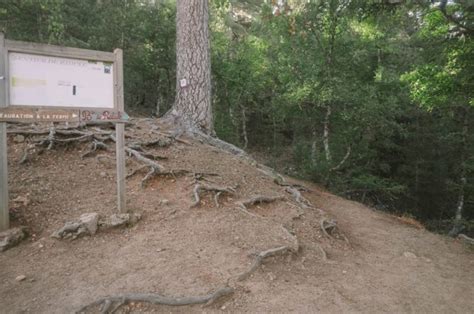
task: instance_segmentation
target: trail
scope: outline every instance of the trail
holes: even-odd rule
[[[369,313],[392,312],[466,313],[474,312],[474,250],[456,240],[406,224],[391,215],[375,211],[361,204],[332,195],[312,183],[288,179],[307,187],[309,191],[302,193],[315,208],[301,208],[285,190],[248,163],[208,145],[187,139],[167,147],[149,148],[150,152],[165,157],[160,162],[168,169],[185,169],[193,173],[210,173],[218,175],[204,176],[204,184],[235,187],[235,193],[221,194],[217,208],[212,191],[203,193],[197,206],[193,194],[197,175],[187,174],[152,178],[144,188],[141,184],[143,172],[131,177],[127,182],[128,206],[143,214],[143,218],[135,227],[110,231],[72,241],[58,241],[48,236],[66,221],[90,210],[106,215],[114,212],[115,196],[113,151],[99,152],[113,158],[79,157],[89,149],[87,145],[75,147],[61,147],[30,158],[28,163],[19,165],[26,143],[16,143],[11,139],[9,145],[10,179],[12,200],[23,197],[19,203],[13,201],[13,225],[27,225],[31,231],[29,239],[17,247],[0,254],[0,313],[70,313],[102,297],[131,293],[156,293],[167,297],[204,296],[251,268],[256,253],[284,246],[292,246],[296,236],[300,248],[297,253],[268,258],[243,281],[231,280],[235,293],[207,306],[198,305],[178,307],[137,303],[121,306],[119,313],[178,311],[195,312],[358,312]],[[319,228],[323,216],[337,220],[338,230],[346,236],[350,243],[325,236]],[[258,195],[274,198],[273,202],[248,205],[246,212],[235,205]],[[128,131],[132,139],[152,137],[148,127],[143,125]],[[139,163],[131,157],[126,161],[129,171],[140,168]],[[24,274],[27,278],[21,282],[14,279]],[[325,251],[327,260],[322,256],[321,249]]]

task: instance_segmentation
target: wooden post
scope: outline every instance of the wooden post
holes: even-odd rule
[[[124,131],[125,127],[124,123],[116,123],[116,154],[117,176],[117,203],[118,211],[122,213],[127,212],[126,203],[126,196],[125,157],[125,142]],[[114,49],[115,59],[114,67],[115,83],[115,99],[117,108],[120,112],[124,113],[123,69],[123,53],[121,49]]]
[[[3,231],[9,228],[9,207],[8,184],[8,172],[7,149],[7,137],[6,122],[0,122],[0,231]],[[5,46],[4,34],[0,32],[0,107],[6,107],[7,105],[6,86],[7,74],[5,70],[6,53]]]

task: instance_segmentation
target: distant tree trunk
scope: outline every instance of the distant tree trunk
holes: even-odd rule
[[[450,236],[455,236],[459,234],[462,230],[462,213],[464,208],[465,196],[465,188],[467,184],[466,167],[466,157],[468,129],[469,125],[468,112],[465,112],[464,115],[463,125],[461,135],[461,148],[460,153],[461,163],[460,168],[459,189],[457,205],[455,213],[454,225],[449,233]]]
[[[316,167],[317,165],[317,132],[316,128],[313,123],[312,128],[312,134],[311,153],[311,162],[313,167]]]
[[[177,16],[176,20],[177,24],[176,53],[177,58],[176,89],[177,89],[175,102],[170,113],[171,115],[179,117],[184,123],[187,128],[196,129],[208,134],[214,134],[211,100],[211,78],[210,59],[209,22],[208,0],[177,0]]]
[[[326,161],[330,164],[332,161],[332,157],[329,144],[330,128],[329,123],[330,125],[330,118],[332,113],[331,109],[331,105],[328,104],[326,108],[326,113],[324,121],[323,139],[323,143],[325,152]]]
[[[247,149],[248,143],[248,137],[246,125],[247,123],[246,110],[244,106],[241,106],[242,116],[242,134],[244,142],[244,146],[243,149]]]

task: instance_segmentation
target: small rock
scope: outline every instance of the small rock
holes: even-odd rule
[[[13,141],[16,143],[23,143],[25,141],[25,137],[22,135],[19,134],[17,135],[13,138]]]
[[[160,205],[169,205],[170,201],[167,199],[163,199],[160,201]]]
[[[414,253],[410,252],[406,251],[408,252],[404,252],[403,255],[407,258],[417,258],[417,257]]]
[[[96,233],[98,226],[98,221],[99,215],[96,213],[88,213],[81,215],[79,219],[72,221],[67,222],[62,228],[54,232],[51,236],[55,238],[61,239],[70,238],[75,239],[80,236],[85,235],[93,235]]]
[[[225,310],[226,308],[226,306],[224,304],[221,308],[221,310]]]
[[[106,172],[102,172],[104,171],[100,172],[100,176],[104,178],[105,177],[107,176]]]
[[[137,223],[141,218],[140,214],[131,213],[133,214],[126,213],[122,213],[124,214],[114,214],[99,221],[99,226],[103,229],[113,228],[128,225],[133,225]]]
[[[20,275],[16,277],[15,280],[19,282],[25,280],[26,278],[26,276],[24,275]]]
[[[87,213],[80,216],[79,221],[84,225],[91,235],[93,235],[96,233],[98,226],[98,221],[99,215],[96,213]]]
[[[345,270],[343,270],[342,273],[345,274],[348,272]]]
[[[2,252],[10,248],[15,246],[22,240],[26,237],[26,233],[24,232],[24,228],[13,228],[7,230],[0,233],[0,252]]]

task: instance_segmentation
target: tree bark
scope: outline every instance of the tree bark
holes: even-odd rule
[[[244,106],[241,106],[242,116],[242,134],[244,142],[244,146],[243,148],[244,150],[247,149],[248,143],[248,136],[246,126],[247,123],[246,110]]]
[[[177,0],[177,15],[176,19],[177,27],[176,49],[177,63],[176,90],[177,90],[175,102],[170,114],[179,117],[184,123],[186,127],[212,135],[214,132],[211,102],[211,72],[210,53],[208,0]]]
[[[450,236],[457,236],[462,230],[462,215],[464,207],[465,197],[465,189],[467,184],[466,159],[466,153],[467,139],[469,128],[468,114],[467,109],[464,113],[463,125],[461,135],[461,150],[460,155],[461,161],[460,170],[459,189],[457,205],[455,213],[454,224],[452,228],[449,233]]]
[[[331,113],[332,113],[331,109],[331,105],[328,104],[326,108],[326,113],[324,121],[323,142],[325,153],[326,161],[329,163],[333,162],[332,161],[332,157],[329,144],[330,128],[329,126],[330,122]]]
[[[317,165],[317,133],[316,128],[313,123],[312,128],[312,134],[311,153],[311,162],[313,167],[316,167]]]

